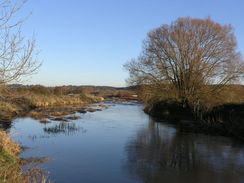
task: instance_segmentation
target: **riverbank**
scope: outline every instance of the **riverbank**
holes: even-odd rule
[[[11,140],[7,133],[0,131],[0,180],[3,182],[20,182],[20,183],[24,182],[25,179],[21,176],[21,163],[19,157],[18,159],[18,155],[20,152],[20,147],[18,144]]]
[[[98,97],[90,96],[75,94],[77,95],[55,95],[51,94],[47,95],[41,94],[37,94],[30,92],[24,94],[20,93],[13,93],[6,95],[0,97],[0,122],[9,122],[16,118],[25,116],[29,116],[34,118],[39,119],[48,115],[58,116],[70,114],[76,111],[80,112],[84,112],[84,110],[87,106],[87,105],[91,103],[99,102],[102,100]]]
[[[100,109],[89,108],[89,104],[101,102],[105,99],[111,102],[116,101],[121,101],[125,102],[127,101],[136,100],[135,94],[133,91],[126,88],[98,87],[86,86],[70,86],[50,87],[46,87],[39,85],[28,86],[20,85],[12,85],[8,86],[0,86],[0,122],[10,122],[14,119],[19,117],[28,116],[39,120],[43,122],[48,121],[46,118],[52,117],[56,117],[57,119],[61,116],[71,115],[77,112],[80,113],[93,112]]]
[[[103,98],[83,93],[82,92],[73,94],[67,93],[52,93],[51,90],[44,87],[38,87],[33,90],[33,88],[22,91],[5,90],[1,90],[0,101],[0,129],[9,129],[13,120],[20,117],[30,117],[40,121],[40,123],[48,123],[52,121],[58,121],[63,122],[77,119],[80,117],[75,113],[82,113],[99,111],[108,106],[101,104],[94,104],[103,100]],[[33,162],[33,160],[25,160],[18,157],[21,151],[20,146],[16,142],[12,141],[8,134],[4,131],[0,131],[0,182],[15,183],[46,183],[48,181],[45,175],[39,167],[39,160]],[[27,171],[22,171],[22,166],[31,164]]]
[[[17,156],[22,152],[21,148],[18,143],[14,142],[9,136],[6,132],[0,130],[0,182],[13,183],[46,183],[50,182],[47,178],[45,173],[41,171],[42,170],[37,167],[33,167],[27,170],[23,171],[22,168],[24,165],[28,164],[26,160],[22,159]]]
[[[163,102],[159,102],[152,105],[146,105],[144,110],[146,113],[160,121],[167,121],[173,123],[183,130],[192,132],[197,133],[202,133],[214,135],[217,135],[233,137],[238,139],[244,141],[244,104],[224,104],[214,107],[210,110],[202,113],[201,117],[197,116],[188,108],[184,108],[180,103],[173,101],[165,101]]]

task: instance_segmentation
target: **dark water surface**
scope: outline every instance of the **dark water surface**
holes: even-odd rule
[[[208,136],[208,135],[185,133],[181,132],[171,125],[164,123],[158,123],[151,120],[148,115],[144,114],[141,105],[129,105],[117,104],[103,111],[99,111],[94,113],[81,114],[81,119],[76,120],[69,122],[54,122],[47,124],[42,124],[35,120],[29,118],[19,119],[14,122],[10,131],[14,139],[20,143],[23,147],[29,147],[20,156],[25,158],[34,157],[48,157],[54,160],[50,162],[45,163],[41,166],[50,173],[49,177],[53,182],[62,183],[172,183],[176,182],[185,183],[244,183],[244,144],[237,143],[228,138]]]

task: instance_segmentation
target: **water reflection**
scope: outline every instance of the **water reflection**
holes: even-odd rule
[[[244,182],[244,150],[237,147],[233,147],[230,140],[223,138],[212,137],[203,135],[186,134],[178,131],[174,128],[166,125],[150,121],[147,128],[144,128],[137,132],[137,136],[127,144],[126,149],[128,156],[126,167],[130,174],[141,180],[143,182],[152,183],[171,182],[204,183],[208,182],[235,183]]]
[[[50,138],[50,135],[30,135],[27,137],[33,141],[40,139],[46,139]]]
[[[58,122],[60,123],[51,126],[45,127],[43,129],[45,133],[49,134],[53,134],[53,135],[58,134],[62,134],[69,135],[67,136],[73,135],[77,132],[82,131],[80,132],[84,133],[87,131],[85,130],[81,127],[77,127],[75,123],[67,122]]]

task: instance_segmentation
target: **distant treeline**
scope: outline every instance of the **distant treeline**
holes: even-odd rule
[[[105,97],[113,96],[117,97],[122,96],[129,96],[135,94],[135,89],[137,88],[133,86],[131,87],[121,87],[101,86],[91,86],[93,85],[75,86],[74,85],[62,86],[48,87],[41,85],[29,85],[11,84],[13,85],[9,85],[4,89],[8,89],[12,91],[23,92],[31,92],[39,94],[50,95],[48,94],[61,95],[82,94],[88,94],[96,96]]]

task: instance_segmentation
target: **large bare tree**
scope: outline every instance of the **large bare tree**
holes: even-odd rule
[[[237,50],[237,44],[231,25],[221,25],[213,21],[209,18],[203,19],[196,19],[187,17],[185,18],[180,18],[168,25],[164,25],[149,32],[147,37],[143,44],[143,49],[141,54],[137,59],[133,59],[124,66],[130,72],[129,84],[151,86],[162,88],[161,92],[165,91],[165,86],[171,90],[176,90],[181,101],[181,102],[195,106],[199,103],[200,96],[209,93],[219,92],[221,88],[227,84],[238,81],[243,76],[244,70],[244,65],[240,54]]]
[[[26,0],[0,0],[0,85],[16,81],[14,82],[18,81],[25,76],[32,74],[39,68],[40,64],[36,61],[35,40],[34,38],[27,40],[21,33],[21,27],[24,22],[26,18],[20,19],[16,19],[18,13],[26,2]]]

